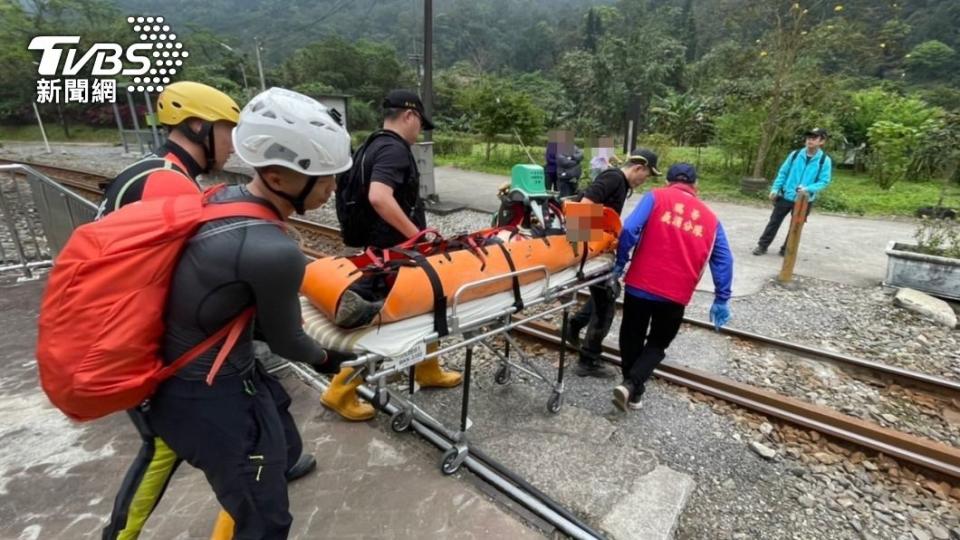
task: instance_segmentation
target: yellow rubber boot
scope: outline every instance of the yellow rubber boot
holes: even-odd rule
[[[450,388],[460,385],[462,381],[462,374],[441,368],[438,357],[422,362],[415,367],[415,381],[423,388],[435,387],[438,388]],[[435,352],[440,346],[436,343],[427,346],[427,354]]]
[[[226,511],[222,510],[219,513],[212,532],[211,535],[210,540],[232,540],[234,533],[235,523],[231,516]]]
[[[330,385],[321,397],[321,402],[326,406],[339,414],[345,419],[351,421],[365,421],[375,417],[375,410],[372,405],[359,399],[356,389],[363,382],[362,377],[356,377],[352,382],[346,382],[353,372],[353,368],[343,367],[332,380]]]

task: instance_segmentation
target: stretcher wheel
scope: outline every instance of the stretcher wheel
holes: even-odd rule
[[[409,412],[401,409],[394,413],[391,418],[391,428],[397,433],[406,431],[410,428],[412,421],[412,414]]]
[[[554,391],[547,403],[547,410],[551,413],[555,414],[559,412],[563,404],[563,395]]]
[[[441,472],[445,475],[450,475],[454,474],[459,470],[461,463],[459,459],[459,453],[456,447],[451,447],[443,454],[443,458],[441,464]]]
[[[502,385],[506,384],[510,382],[512,373],[509,366],[501,366],[497,371],[495,375],[495,383]]]

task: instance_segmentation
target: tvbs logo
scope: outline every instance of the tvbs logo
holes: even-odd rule
[[[38,73],[43,76],[75,76],[86,66],[92,62],[90,74],[95,77],[123,75],[135,76],[147,73],[151,65],[149,53],[153,45],[140,43],[132,45],[125,50],[117,43],[96,43],[83,55],[77,58],[79,52],[77,48],[60,49],[59,45],[77,45],[80,41],[80,36],[39,36],[33,38],[27,49],[43,51],[39,64]],[[137,64],[137,67],[125,68],[123,61],[124,56],[129,63]],[[64,60],[63,52],[67,53]]]
[[[62,89],[67,102],[73,101],[87,103],[89,89],[93,88],[93,102],[115,102],[116,79],[106,77],[122,77],[128,80],[127,90],[131,92],[160,92],[183,65],[183,60],[189,56],[163,17],[130,17],[126,20],[141,40],[126,47],[116,43],[98,42],[85,49],[81,47],[80,36],[62,35],[33,37],[27,49],[41,51],[38,67],[37,99],[38,103],[61,102],[60,93]],[[82,73],[94,79],[73,78]],[[65,79],[50,79],[46,77],[65,77]]]

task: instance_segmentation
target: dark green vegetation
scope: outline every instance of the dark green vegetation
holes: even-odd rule
[[[821,204],[842,212],[909,213],[917,207],[956,203],[957,163],[960,146],[960,4],[954,0],[755,1],[731,0],[446,0],[435,3],[435,96],[437,153],[441,162],[501,173],[510,163],[529,160],[517,142],[521,138],[539,160],[547,128],[574,128],[580,141],[605,133],[622,138],[628,117],[638,121],[641,141],[672,153],[666,161],[701,155],[707,192],[735,197],[740,176],[772,176],[788,150],[800,144],[802,130],[815,124],[833,133],[828,150],[836,162],[848,165]],[[211,0],[168,0],[162,6],[143,0],[0,0],[0,123],[21,125],[30,121],[36,59],[25,48],[30,36],[67,30],[90,39],[128,39],[122,19],[127,14],[163,14],[184,37],[191,56],[182,77],[208,82],[243,100],[258,90],[253,38],[261,41],[268,85],[291,87],[312,95],[349,93],[351,130],[368,130],[376,125],[378,101],[390,87],[417,87],[422,30],[422,3],[416,0]],[[44,114],[64,121],[109,127],[112,121],[109,108],[45,106]]]

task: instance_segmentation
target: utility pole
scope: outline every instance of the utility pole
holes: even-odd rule
[[[260,81],[261,91],[266,91],[265,81],[262,62],[261,55],[261,48],[259,38],[255,37],[254,39],[256,58]]]
[[[246,73],[245,69],[246,57],[245,55],[241,55],[234,49],[228,45],[222,42],[218,42],[221,46],[235,55],[241,60],[239,65],[241,72],[244,88],[246,91],[248,88],[248,82]]]
[[[433,104],[432,99],[433,95],[432,64],[433,29],[432,0],[424,0],[424,39],[423,62],[424,69],[422,91],[422,99],[424,106],[425,113],[429,118],[433,119]],[[432,141],[432,131],[424,131],[424,141]]]

